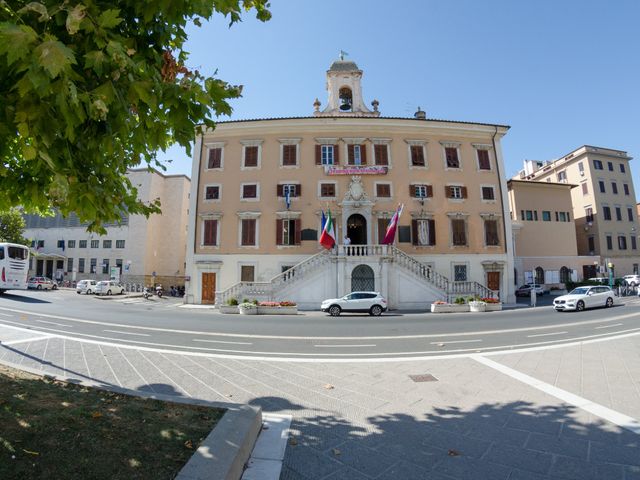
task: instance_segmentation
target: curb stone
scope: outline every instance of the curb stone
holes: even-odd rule
[[[22,366],[10,362],[2,361],[3,365],[41,377],[126,395],[168,402],[227,409],[223,416],[177,475],[175,480],[240,480],[245,466],[250,457],[253,448],[262,427],[262,412],[260,408],[248,405],[210,401],[159,394],[154,394],[113,386],[109,386],[96,382],[84,381],[44,372],[30,367]]]

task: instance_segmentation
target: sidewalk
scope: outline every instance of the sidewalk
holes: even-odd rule
[[[265,413],[290,414],[293,418],[281,479],[287,480],[444,479],[502,480],[581,479],[640,480],[640,436],[598,416],[472,358],[402,362],[312,363],[238,360],[201,355],[180,354],[64,339],[0,326],[0,361],[38,369],[44,373],[155,393],[261,406]],[[640,419],[640,335],[571,347],[485,357],[491,361],[558,387],[621,413],[621,418]]]

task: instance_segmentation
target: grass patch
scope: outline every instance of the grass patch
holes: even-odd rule
[[[47,379],[0,365],[0,479],[110,479],[173,479],[225,412],[219,409],[158,401],[118,394]]]

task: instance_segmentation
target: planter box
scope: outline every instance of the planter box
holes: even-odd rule
[[[469,304],[463,304],[459,305],[457,304],[431,304],[431,313],[456,313],[469,312]]]
[[[486,303],[482,302],[470,302],[469,305],[469,311],[472,312],[485,312],[486,310]]]
[[[258,315],[297,315],[297,306],[278,307],[274,306],[258,306]]]
[[[236,305],[233,306],[229,305],[220,305],[219,308],[220,313],[227,314],[238,314],[239,312],[239,307]]]
[[[501,311],[502,309],[502,303],[487,303],[485,307],[485,311],[489,312],[492,311]]]
[[[238,307],[239,313],[242,315],[257,315],[258,313],[258,308],[256,307],[250,308],[246,308]]]

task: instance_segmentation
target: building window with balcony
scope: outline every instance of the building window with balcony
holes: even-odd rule
[[[203,235],[202,244],[205,246],[218,246],[218,219],[204,219],[203,222]]]
[[[452,239],[452,246],[467,246],[466,220],[462,219],[456,219],[451,219]]]
[[[600,193],[606,193],[605,188],[605,182],[600,180],[599,182],[598,180],[599,186]]]
[[[596,170],[603,170],[603,165],[602,161],[598,160],[594,160],[593,163],[595,171]]]
[[[455,185],[451,186],[445,186],[445,196],[450,199],[463,199],[467,198],[467,188],[463,186]]]
[[[477,151],[478,165],[479,170],[491,170],[491,166],[489,154],[489,151],[485,149],[478,149]]]
[[[207,185],[205,188],[205,200],[219,200],[220,198],[220,186],[218,185]]]
[[[612,189],[613,194],[618,194],[618,190],[616,181],[611,183]]]
[[[434,246],[436,242],[435,220],[431,219],[413,219],[411,224],[412,234],[412,244],[415,246]]]
[[[452,169],[460,169],[460,163],[458,153],[458,149],[455,147],[445,147],[445,151],[446,167]]]
[[[246,199],[253,200],[258,199],[258,185],[256,184],[243,184],[241,187],[242,199]]]
[[[604,220],[611,220],[611,210],[609,206],[603,206],[603,212]]]
[[[388,166],[389,164],[388,144],[374,144],[374,157],[375,165],[384,166]]]
[[[411,166],[418,167],[425,167],[426,165],[425,158],[424,145],[410,145],[410,152]]]
[[[611,234],[606,236],[607,249],[609,250],[613,250],[613,243]]]
[[[627,249],[627,245],[626,236],[618,236],[618,246],[619,250],[625,250]]]
[[[103,248],[107,249],[111,249],[112,247],[112,240],[103,240]]]
[[[387,183],[376,183],[376,197],[381,198],[390,198],[391,196],[391,184]]]
[[[482,186],[481,189],[482,200],[495,200],[495,191],[493,186]]]
[[[320,183],[320,197],[325,198],[335,198],[336,196],[336,185],[333,183]]]
[[[630,192],[628,184],[624,183],[626,184],[623,184],[623,190],[625,195],[630,195]]]
[[[484,220],[485,236],[485,246],[499,246],[498,220],[486,219]]]
[[[300,219],[276,219],[276,244],[282,246],[293,246],[301,244],[301,240]]]
[[[616,220],[618,221],[622,221],[622,217],[621,208],[619,207],[615,207],[616,216]]]
[[[241,246],[257,246],[256,236],[257,224],[257,219],[241,219]]]

